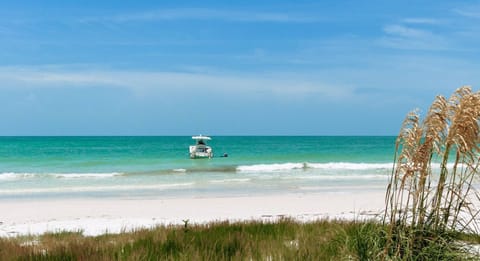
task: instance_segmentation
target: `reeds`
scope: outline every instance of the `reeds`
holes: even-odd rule
[[[420,250],[431,243],[446,240],[444,246],[448,247],[448,234],[455,231],[469,232],[476,234],[480,231],[478,221],[480,196],[478,190],[479,151],[480,134],[479,130],[480,112],[480,92],[474,93],[468,85],[460,88],[448,99],[441,96],[436,97],[424,119],[421,122],[418,112],[414,111],[408,114],[404,122],[396,142],[395,162],[386,194],[386,209],[383,223],[387,226],[387,242],[384,255],[410,259],[416,256]]]

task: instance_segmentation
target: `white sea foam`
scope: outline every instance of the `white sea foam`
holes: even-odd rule
[[[21,173],[7,172],[3,172],[5,173],[0,173],[0,181],[4,181],[20,179],[31,178],[35,176],[35,174],[31,173]]]
[[[51,193],[74,192],[94,192],[99,191],[103,192],[107,191],[111,191],[146,190],[150,189],[163,190],[180,188],[185,187],[192,186],[196,183],[190,182],[188,183],[180,183],[164,184],[142,185],[123,185],[101,186],[80,186],[72,187],[66,186],[60,187],[38,188],[5,189],[0,190],[0,195],[13,195],[24,194],[47,193]]]
[[[297,175],[293,175],[281,177],[281,179],[286,180],[294,179],[317,180],[385,180],[389,178],[389,175],[377,175],[367,174],[363,175],[360,174],[356,175],[308,175],[310,176],[303,175],[301,176]]]
[[[5,180],[3,181],[23,179],[36,178],[48,177],[59,178],[71,179],[86,178],[110,178],[123,175],[123,173],[114,172],[108,173],[24,173],[8,172],[0,173],[0,181]]]
[[[183,173],[187,171],[186,169],[180,168],[176,168],[178,169],[173,169],[174,172],[178,172]]]
[[[110,173],[61,173],[47,174],[56,178],[76,179],[79,178],[109,178],[123,175],[123,173],[114,172]]]
[[[237,171],[242,172],[269,172],[284,171],[298,169],[302,169],[306,166],[305,165],[304,163],[285,163],[281,164],[267,164],[247,165],[239,166],[237,167]]]
[[[331,162],[329,163],[294,163],[272,164],[243,165],[237,167],[237,171],[242,172],[272,172],[293,170],[300,169],[316,169],[339,170],[370,170],[387,169],[391,169],[393,165],[390,163],[360,163],[338,162]]]
[[[248,182],[252,180],[249,178],[237,178],[235,179],[225,179],[215,180],[211,180],[210,183],[239,183]]]
[[[306,163],[307,168],[320,169],[327,169],[336,170],[334,169],[343,170],[364,170],[385,169],[390,169],[394,166],[393,165],[392,163],[360,163],[340,162],[332,162],[328,163]]]
[[[364,191],[379,190],[384,191],[385,187],[386,186],[380,185],[363,185],[362,187],[356,186],[344,186],[346,185],[338,186],[331,186],[313,185],[309,185],[307,186],[299,186],[298,189],[304,191],[330,191],[331,194],[351,194],[356,192],[354,191]]]

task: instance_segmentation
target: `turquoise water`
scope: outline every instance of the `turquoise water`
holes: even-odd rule
[[[395,137],[222,137],[213,137],[210,143],[216,156],[228,153],[229,157],[215,157],[211,159],[189,160],[188,148],[193,142],[191,137],[0,137],[0,199],[23,198],[71,197],[178,197],[237,196],[257,194],[306,193],[326,191],[352,191],[368,189],[384,189],[387,178],[391,170]]]

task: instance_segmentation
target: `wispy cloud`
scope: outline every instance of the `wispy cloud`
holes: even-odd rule
[[[127,88],[136,93],[141,93],[181,91],[186,93],[200,91],[211,92],[209,91],[224,92],[232,94],[267,93],[288,97],[315,94],[332,98],[346,97],[350,94],[350,90],[337,85],[322,84],[315,79],[308,79],[303,76],[285,75],[271,75],[212,73],[166,72],[111,70],[93,70],[81,69],[69,70],[46,67],[37,68],[25,67],[0,67],[0,88],[53,88],[105,87],[114,88]]]
[[[443,23],[445,22],[437,19],[427,18],[406,18],[402,20],[403,23],[407,24],[411,24],[428,25],[438,25]]]
[[[410,38],[423,38],[433,36],[430,32],[423,30],[413,28],[401,25],[389,25],[384,27],[384,32],[385,32],[390,35],[399,37]]]
[[[283,23],[287,22],[306,23],[318,21],[319,19],[316,17],[304,14],[298,14],[274,12],[238,11],[202,8],[180,8],[178,9],[163,9],[126,14],[122,14],[100,17],[90,17],[81,19],[80,22],[114,22],[118,23],[137,22],[147,22],[167,20],[218,20],[236,22],[272,22]]]
[[[459,15],[470,18],[480,18],[480,11],[478,6],[473,7],[469,8],[469,10],[461,9],[454,9],[453,12]]]
[[[395,25],[388,25],[383,28],[384,33],[385,31],[385,36],[379,40],[380,44],[387,47],[398,49],[421,50],[443,50],[448,48],[449,44],[447,40],[440,35],[435,34],[430,31],[422,29],[415,28],[411,26],[397,24]]]

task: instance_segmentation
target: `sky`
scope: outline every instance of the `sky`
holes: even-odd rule
[[[475,91],[480,85],[480,1],[283,1],[96,1],[15,1],[1,0],[0,5],[0,135],[192,135],[197,134],[220,135],[396,135],[406,114],[417,107],[424,113],[436,95],[448,96],[459,86],[471,85]]]

